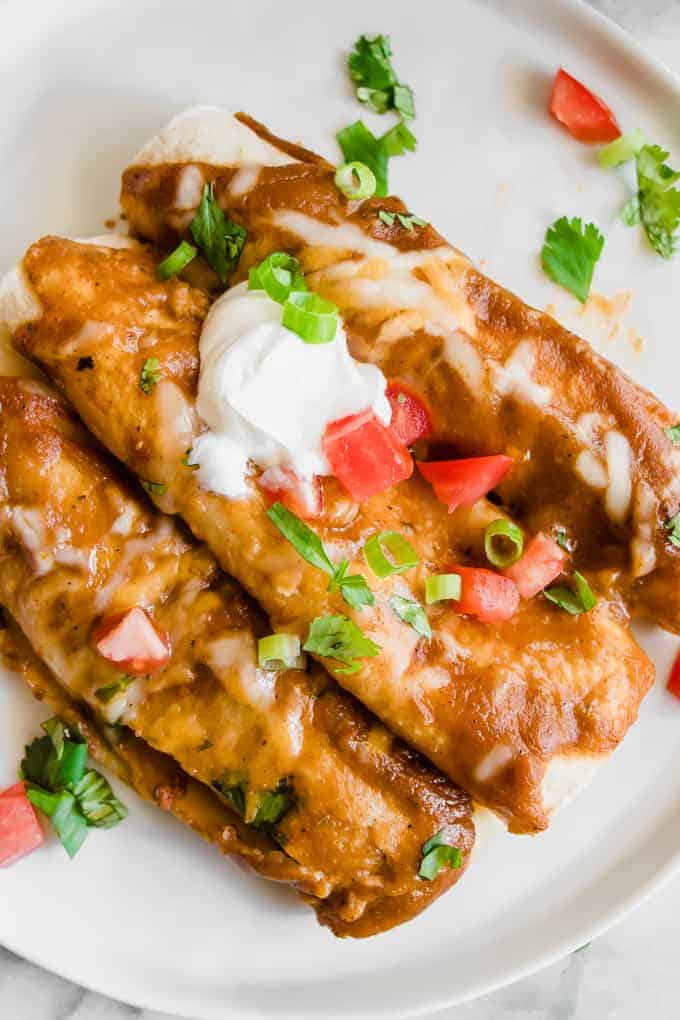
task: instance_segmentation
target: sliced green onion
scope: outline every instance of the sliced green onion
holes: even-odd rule
[[[680,446],[680,424],[677,424],[669,427],[663,430],[667,436],[671,441],[674,446]]]
[[[125,692],[135,678],[129,675],[124,675],[95,690],[95,694],[96,698],[105,704],[109,703],[115,698]]]
[[[462,587],[461,577],[457,574],[442,574],[438,575],[432,575],[426,579],[425,595],[427,604],[431,604],[439,601],[448,600],[460,600]]]
[[[157,266],[156,273],[157,277],[162,280],[166,280],[176,275],[196,257],[198,249],[186,241],[182,241],[172,253]]]
[[[403,621],[408,624],[422,637],[431,638],[432,634],[431,628],[424,608],[418,602],[399,596],[394,595],[389,600],[389,605],[393,612]]]
[[[248,285],[248,290],[264,290],[272,300],[282,304],[286,301],[292,291],[306,291],[306,285],[298,260],[289,254],[282,252],[274,252],[256,267],[251,268],[249,272]]]
[[[606,169],[615,167],[632,160],[636,154],[646,143],[645,135],[638,129],[621,136],[606,146],[599,152],[598,159],[601,167]]]
[[[395,223],[396,214],[388,211],[382,208],[378,213],[378,217],[381,222],[390,227]]]
[[[576,570],[573,575],[575,590],[565,585],[559,585],[546,589],[543,593],[546,598],[570,614],[575,616],[591,611],[597,603],[597,599],[586,579]]]
[[[342,164],[336,171],[334,181],[339,190],[350,200],[362,200],[370,198],[375,194],[376,186],[376,179],[372,170],[365,164],[359,161],[353,161]]]
[[[363,551],[366,561],[371,569],[378,577],[383,578],[397,574],[401,574],[418,565],[419,559],[411,544],[400,534],[394,531],[387,531],[373,535],[365,544]],[[386,557],[386,552],[390,553],[390,558]]]
[[[462,855],[459,849],[446,843],[446,829],[441,829],[422,846],[422,857],[418,873],[419,877],[429,881],[433,880],[444,866],[456,869],[460,868],[462,864]]]
[[[522,529],[513,522],[503,519],[497,519],[487,526],[484,536],[484,547],[486,556],[490,563],[498,568],[504,568],[516,562],[521,556],[523,551],[524,537]]]
[[[261,668],[271,670],[284,670],[298,667],[301,659],[301,643],[299,637],[293,634],[277,633],[258,639],[258,663]]]
[[[336,333],[338,318],[338,308],[330,302],[313,293],[308,292],[294,291],[289,296],[283,306],[282,323],[308,343],[326,343],[333,340]]]

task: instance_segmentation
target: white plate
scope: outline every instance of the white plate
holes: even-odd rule
[[[247,109],[281,133],[336,156],[332,132],[360,115],[343,72],[343,51],[361,31],[392,33],[398,71],[417,89],[419,153],[393,161],[392,186],[498,278],[537,305],[549,304],[670,402],[680,366],[677,332],[677,265],[665,264],[615,218],[626,189],[621,177],[597,169],[592,150],[573,141],[544,113],[550,77],[560,62],[606,97],[627,127],[639,126],[678,154],[679,84],[610,25],[574,2],[525,0],[445,3],[348,0],[300,5],[261,0],[188,3],[184,0],[72,0],[68,3],[12,1],[0,6],[0,155],[4,269],[37,236],[52,230],[77,236],[97,233],[115,209],[119,171],[148,134],[176,109],[200,101]],[[676,867],[680,834],[680,708],[658,684],[644,706],[640,722],[583,796],[540,838],[509,837],[484,822],[473,866],[460,886],[414,923],[367,942],[336,941],[292,895],[242,873],[168,818],[128,797],[131,819],[113,832],[93,835],[73,864],[55,843],[0,875],[0,942],[79,983],[147,1007],[199,1018],[405,1017],[473,997],[528,973],[578,946],[621,916]],[[565,212],[595,218],[608,237],[595,285],[604,294],[633,291],[616,337],[609,338],[601,314],[580,314],[577,303],[543,279],[536,260],[546,225]],[[44,714],[15,679],[0,679],[0,785],[11,782],[22,747]],[[642,636],[665,677],[676,641],[650,631]]]

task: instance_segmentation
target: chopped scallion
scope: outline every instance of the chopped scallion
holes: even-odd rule
[[[514,523],[505,519],[497,519],[487,526],[484,537],[484,547],[486,556],[490,563],[498,568],[507,567],[516,562],[521,556],[523,551],[524,535],[522,529]]]
[[[432,575],[426,579],[426,585],[425,592],[427,605],[440,601],[449,600],[460,600],[462,588],[461,576],[457,574],[441,574],[439,575]]]

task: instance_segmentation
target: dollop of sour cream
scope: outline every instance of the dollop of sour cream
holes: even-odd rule
[[[308,344],[282,324],[282,307],[262,291],[249,290],[244,282],[223,294],[210,309],[200,337],[200,372],[197,412],[208,428],[194,443],[190,461],[198,466],[198,478],[205,488],[233,499],[250,494],[246,480],[250,461],[262,468],[288,467],[302,480],[333,473],[322,451],[322,440],[327,424],[370,407],[385,425],[390,422],[391,410],[385,395],[386,379],[377,367],[356,361],[348,351],[345,331],[340,318],[333,341],[321,344]]]

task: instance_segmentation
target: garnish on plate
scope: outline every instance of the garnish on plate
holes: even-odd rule
[[[150,480],[140,478],[139,480],[144,489],[146,489],[149,493],[157,495],[163,495],[166,491],[166,484]]]
[[[200,204],[189,228],[197,247],[184,240],[157,266],[156,273],[159,279],[166,280],[176,275],[192,261],[199,249],[208,263],[218,276],[222,285],[226,285],[228,276],[236,267],[247,238],[247,231],[227,217],[214,197],[213,183],[205,183]]]
[[[544,271],[548,277],[572,293],[584,304],[589,294],[595,266],[601,255],[605,239],[593,223],[588,223],[584,227],[580,218],[561,217],[548,228],[544,246],[541,253],[541,260]]]
[[[674,547],[680,547],[680,512],[678,512],[667,521],[664,526],[667,533],[668,540]]]
[[[389,598],[389,605],[393,612],[404,622],[408,624],[422,637],[431,638],[432,634],[431,628],[424,608],[419,602],[400,596],[395,595]]]
[[[127,810],[115,795],[108,781],[96,770],[86,768],[87,746],[78,734],[56,717],[42,724],[45,735],[36,739],[26,747],[19,774],[27,784],[27,796],[31,803],[49,818],[59,838],[70,857],[74,857],[82,845],[90,827],[111,828],[127,817]]]
[[[680,179],[680,171],[673,170],[666,162],[669,152],[656,145],[643,145],[635,155],[637,182],[637,192],[623,207],[621,214],[624,223],[629,226],[641,224],[651,245],[658,254],[667,259],[672,258],[677,248],[677,233],[680,222],[680,190],[673,185]]]
[[[348,59],[348,68],[350,76],[356,87],[356,93],[358,100],[380,114],[392,109],[396,110],[406,119],[415,117],[414,93],[410,87],[399,82],[391,61],[392,53],[389,36],[380,34],[372,39],[360,35]]]
[[[384,578],[397,574],[402,574],[418,565],[419,559],[413,547],[404,536],[395,531],[385,531],[374,535],[366,541],[363,551],[365,559],[374,574],[380,578]]]
[[[564,125],[573,137],[582,142],[610,142],[619,137],[621,132],[613,113],[605,102],[561,67],[554,78],[549,104],[549,112]]]
[[[596,597],[587,581],[580,572],[575,571],[573,575],[573,588],[566,585],[558,585],[544,590],[543,594],[551,602],[572,615],[579,615],[591,611],[597,603]]]
[[[293,546],[302,558],[311,565],[325,572],[330,577],[328,591],[339,591],[345,601],[350,607],[355,609],[374,604],[375,598],[362,575],[347,575],[349,560],[343,560],[337,566],[333,564],[327,554],[320,538],[311,528],[279,502],[275,502],[267,511],[268,516],[282,534]]]
[[[269,670],[284,670],[304,667],[304,656],[301,656],[301,643],[297,634],[277,633],[258,639],[258,664],[261,668]]]
[[[429,882],[435,878],[443,867],[460,868],[462,864],[462,856],[460,850],[446,842],[446,829],[441,829],[422,846],[422,855],[418,875]]]
[[[404,122],[400,121],[380,137],[375,137],[362,121],[358,120],[337,133],[336,137],[346,162],[361,162],[371,170],[376,180],[375,194],[380,197],[388,195],[388,162],[391,157],[402,155],[408,151],[415,151],[416,145],[415,137]]]
[[[197,255],[199,249],[184,240],[157,266],[156,271],[157,277],[162,280],[167,280],[175,276],[185,268]]]
[[[376,189],[376,179],[372,170],[362,162],[355,161],[342,164],[337,168],[334,179],[336,185],[347,198],[354,201],[364,200],[372,197]]]
[[[341,615],[325,615],[313,619],[306,642],[303,646],[303,650],[341,662],[345,668],[337,668],[338,673],[356,673],[361,667],[361,659],[379,656],[380,649],[351,619]]]

